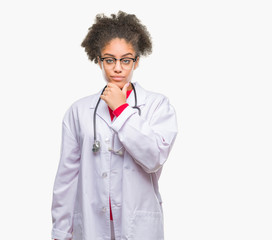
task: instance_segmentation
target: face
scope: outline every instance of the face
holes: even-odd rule
[[[124,60],[122,64],[119,60],[117,60],[115,65],[114,63],[111,67],[107,66],[106,68],[106,62],[102,63],[99,58],[98,61],[99,65],[103,72],[105,78],[107,82],[110,82],[116,84],[119,88],[123,88],[124,85],[131,80],[133,72],[133,70],[137,68],[139,61],[139,57],[138,57],[136,62],[134,62],[129,69],[126,65],[128,61]],[[101,58],[106,58],[110,57],[118,59],[125,58],[135,58],[136,54],[134,49],[132,45],[125,40],[125,39],[116,38],[114,39],[113,39],[105,46],[101,52]],[[110,63],[110,61],[106,61],[109,63]]]

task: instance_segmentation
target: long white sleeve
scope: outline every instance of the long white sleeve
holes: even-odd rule
[[[80,151],[78,143],[75,136],[70,129],[67,122],[65,118],[68,117],[69,112],[67,111],[62,126],[62,139],[60,159],[58,168],[54,184],[53,193],[52,210],[51,208],[52,216],[52,221],[53,225],[51,238],[61,240],[67,240],[72,238],[72,231],[73,215],[76,193],[77,189],[78,175],[80,163]]]

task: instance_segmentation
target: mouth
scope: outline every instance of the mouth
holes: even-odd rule
[[[111,79],[118,81],[121,81],[125,79],[125,77],[121,76],[111,76]]]

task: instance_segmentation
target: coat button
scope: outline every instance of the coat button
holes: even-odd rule
[[[103,178],[106,178],[107,177],[107,173],[105,171],[102,175]]]
[[[107,208],[105,207],[103,207],[102,210],[104,212],[106,212]]]
[[[108,139],[107,137],[105,140],[106,143],[109,143],[110,141],[109,137]]]
[[[116,152],[116,154],[121,155],[123,155],[123,152],[120,150]]]

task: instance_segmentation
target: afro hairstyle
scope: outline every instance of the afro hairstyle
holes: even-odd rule
[[[96,15],[95,23],[88,29],[88,33],[83,41],[81,45],[85,50],[90,60],[98,64],[98,59],[97,57],[101,55],[102,50],[112,39],[116,38],[125,39],[128,43],[132,44],[137,56],[146,56],[152,53],[152,44],[151,37],[147,29],[134,14],[128,14],[124,12],[120,11],[116,15],[111,13],[111,17],[108,17],[103,14]]]

